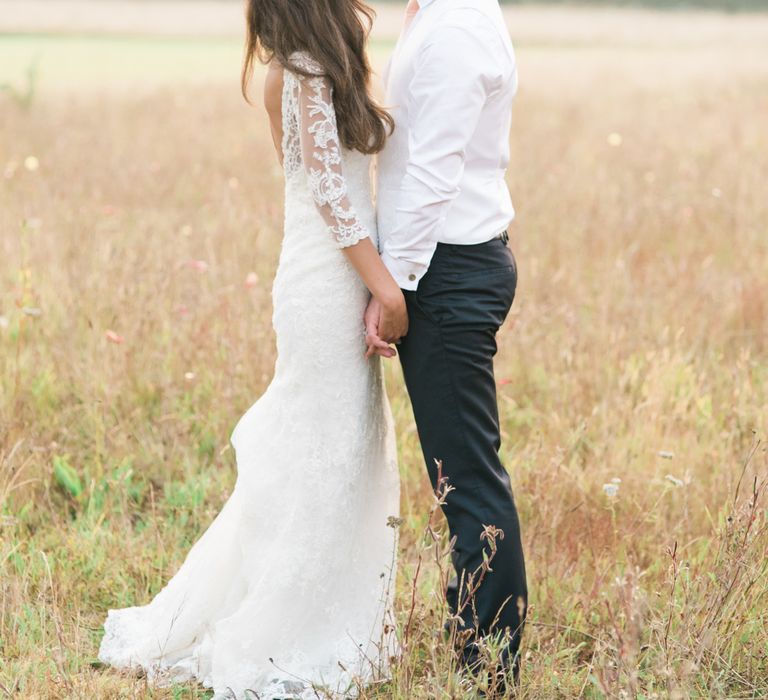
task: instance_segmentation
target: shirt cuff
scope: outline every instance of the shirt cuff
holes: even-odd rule
[[[387,268],[397,282],[401,289],[412,291],[417,289],[418,283],[427,271],[428,266],[393,257],[385,251],[381,253],[381,258]]]

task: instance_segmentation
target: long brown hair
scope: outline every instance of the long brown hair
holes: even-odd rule
[[[384,147],[387,135],[395,127],[392,117],[373,100],[369,88],[371,70],[366,53],[365,46],[375,12],[360,0],[248,0],[246,9],[247,33],[244,64],[241,79],[241,88],[245,99],[249,101],[247,87],[253,72],[254,56],[265,64],[274,58],[287,68],[302,75],[308,75],[305,70],[291,64],[290,57],[294,51],[306,52],[321,65],[333,89],[334,103],[340,140],[345,147],[365,153],[377,153]]]

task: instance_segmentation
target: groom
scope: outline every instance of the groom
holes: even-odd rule
[[[405,293],[410,327],[403,339],[392,338],[378,325],[379,310],[373,301],[365,316],[370,351],[389,356],[383,342],[399,342],[399,354],[432,486],[438,487],[438,460],[450,489],[443,508],[454,543],[453,561],[458,575],[449,588],[448,601],[467,632],[462,660],[471,668],[478,656],[477,636],[503,638],[502,669],[518,676],[520,639],[527,606],[527,588],[518,517],[507,473],[499,458],[500,434],[493,361],[497,349],[495,337],[513,302],[517,278],[516,263],[507,243],[506,229],[515,215],[504,178],[508,162],[511,105],[518,86],[515,54],[497,0],[410,0],[404,26],[387,74],[387,101],[397,125],[379,159],[377,197],[379,242],[382,259]],[[484,554],[491,555],[487,526],[498,529],[489,571],[483,571]]]

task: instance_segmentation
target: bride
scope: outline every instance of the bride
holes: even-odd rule
[[[382,148],[392,121],[368,93],[370,70],[364,50],[372,12],[358,0],[248,0],[248,43],[242,83],[245,95],[255,57],[269,64],[264,97],[285,179],[285,229],[273,296],[278,355],[273,379],[263,396],[242,415],[231,434],[238,475],[229,499],[163,589],[147,605],[109,610],[98,659],[117,668],[140,669],[156,684],[195,679],[215,691],[215,698],[306,698],[355,696],[354,687],[386,676],[388,661],[397,648],[392,615],[399,488],[392,419],[377,355],[392,356],[395,350],[382,342],[366,350],[363,316],[371,294],[379,303],[379,336],[389,344],[407,332],[407,314],[402,292],[379,259],[369,181],[370,157]]]

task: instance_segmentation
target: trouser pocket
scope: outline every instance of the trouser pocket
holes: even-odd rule
[[[502,325],[508,314],[514,300],[517,283],[516,267],[514,261],[502,267],[464,272],[441,272],[438,268],[429,278],[425,278],[409,301],[423,315],[440,325],[467,325],[472,327],[496,330]]]

